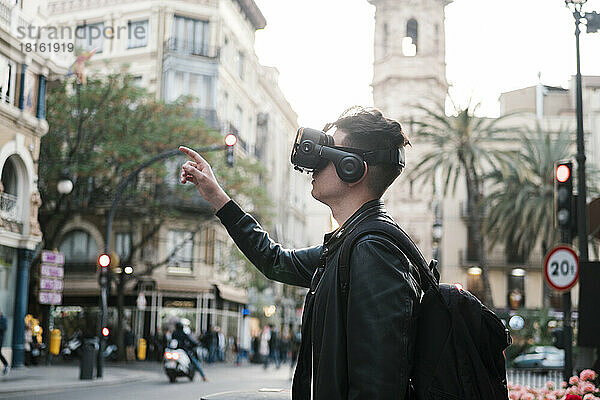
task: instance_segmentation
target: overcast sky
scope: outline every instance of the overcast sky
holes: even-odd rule
[[[365,0],[255,0],[267,19],[267,28],[256,33],[256,51],[262,64],[278,67],[280,74],[280,86],[299,117],[299,124],[320,128],[326,122],[332,120],[347,107],[355,104],[372,105],[371,87],[373,54],[374,7]],[[498,97],[502,92],[537,84],[539,70],[544,84],[567,87],[571,75],[575,73],[575,54],[574,21],[563,0],[456,0],[446,8],[446,48],[447,76],[453,98],[462,103],[471,98],[482,102],[482,113],[492,116],[499,114]],[[600,75],[600,33],[587,34],[584,27],[581,37],[582,49],[582,74]],[[600,0],[589,0],[583,11],[600,11]]]

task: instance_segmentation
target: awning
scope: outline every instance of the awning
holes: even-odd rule
[[[247,291],[244,289],[234,287],[221,284],[215,284],[219,293],[220,297],[226,300],[241,304],[248,304],[248,298]]]
[[[209,282],[192,279],[186,278],[188,279],[157,279],[157,290],[163,292],[184,292],[205,293],[212,290],[212,286]]]

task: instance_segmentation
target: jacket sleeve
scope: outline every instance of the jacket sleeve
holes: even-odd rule
[[[303,249],[288,250],[283,248],[280,244],[274,242],[253,217],[243,211],[232,199],[220,209],[216,214],[223,224],[231,237],[241,251],[267,278],[288,284],[305,287],[309,287],[312,276],[318,264],[322,246],[315,246]]]
[[[389,240],[373,235],[369,235],[359,241],[353,249],[350,260],[350,280],[347,309],[347,347],[349,386],[348,399],[368,399],[372,400],[393,399],[404,399],[407,388],[409,374],[412,363],[412,350],[411,339],[414,325],[411,321],[419,291],[413,278],[410,274],[408,260]]]

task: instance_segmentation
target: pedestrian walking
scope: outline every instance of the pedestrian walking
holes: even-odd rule
[[[0,360],[4,366],[3,371],[4,376],[8,373],[9,369],[9,365],[2,353],[2,348],[4,339],[4,335],[7,329],[7,320],[1,310],[0,311]]]
[[[265,370],[268,366],[269,359],[270,357],[270,353],[269,342],[271,338],[271,332],[270,328],[267,324],[266,326],[264,326],[260,337],[259,352],[261,360],[263,364]]]
[[[312,172],[312,196],[329,207],[340,228],[325,235],[323,244],[303,249],[288,249],[272,240],[253,217],[242,210],[221,188],[206,160],[188,147],[179,148],[192,159],[182,165],[181,182],[194,184],[204,199],[214,206],[217,216],[241,251],[267,278],[309,289],[305,302],[302,325],[302,341],[292,387],[293,400],[403,399],[407,396],[414,335],[413,311],[417,308],[421,294],[419,273],[394,243],[381,233],[368,233],[353,242],[350,263],[342,269],[349,274],[349,286],[342,287],[338,278],[339,268],[337,261],[344,240],[356,229],[378,221],[396,226],[384,207],[381,197],[404,169],[404,147],[409,143],[398,122],[385,117],[376,109],[355,107],[348,110],[321,131],[308,128],[298,130],[292,151],[291,161],[296,169]]]

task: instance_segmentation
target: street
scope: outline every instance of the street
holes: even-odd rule
[[[45,390],[41,388],[34,391],[15,393],[0,394],[0,399],[14,399],[31,400],[35,399],[54,400],[82,399],[89,400],[124,399],[130,400],[141,399],[145,400],[158,399],[164,399],[199,400],[201,396],[237,390],[255,390],[263,388],[287,388],[291,386],[289,365],[282,365],[280,369],[270,367],[265,371],[261,365],[254,364],[237,367],[230,364],[204,365],[203,368],[209,380],[203,383],[198,374],[192,383],[186,378],[178,378],[177,383],[171,384],[157,362],[142,365],[142,378],[131,382],[103,385],[93,380],[95,386],[81,386],[74,388]],[[32,368],[28,370],[34,375],[43,369]],[[113,371],[123,368],[140,368],[138,363],[135,367],[115,367]]]

